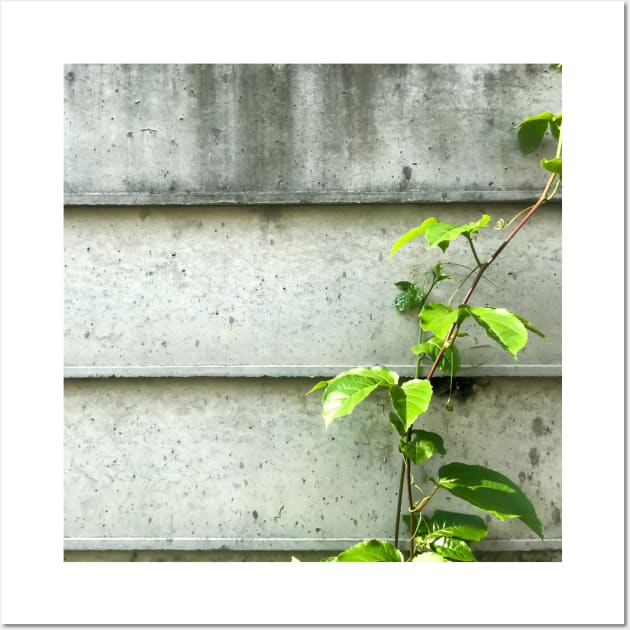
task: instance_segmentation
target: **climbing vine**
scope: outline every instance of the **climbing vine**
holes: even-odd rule
[[[438,263],[425,272],[420,286],[413,281],[398,281],[396,286],[400,292],[393,301],[398,312],[416,312],[418,316],[418,338],[410,350],[417,358],[414,378],[403,381],[397,373],[381,366],[359,366],[316,384],[309,393],[323,389],[322,407],[325,426],[350,413],[376,389],[385,389],[390,402],[389,423],[398,436],[401,465],[393,543],[377,540],[366,540],[325,561],[349,561],[471,561],[475,559],[470,543],[482,540],[487,534],[486,524],[480,516],[436,509],[429,515],[426,509],[437,492],[447,492],[500,519],[518,519],[543,539],[543,527],[532,503],[517,484],[500,472],[479,465],[454,461],[441,466],[428,491],[424,491],[413,481],[412,466],[447,453],[443,437],[418,426],[419,418],[429,410],[433,400],[433,378],[438,370],[449,378],[450,390],[447,406],[452,411],[453,382],[462,362],[457,343],[471,327],[478,327],[490,340],[514,358],[527,345],[529,333],[544,337],[543,333],[523,316],[501,307],[474,304],[475,290],[493,263],[539,209],[557,194],[562,181],[562,113],[543,112],[526,118],[513,127],[521,152],[528,154],[539,148],[547,133],[556,140],[556,153],[541,160],[540,165],[549,174],[537,201],[519,212],[507,224],[502,218],[494,223],[494,228],[509,232],[497,249],[484,259],[479,253],[481,236],[491,225],[492,218],[487,213],[471,223],[455,224],[430,217],[400,237],[391,247],[390,256],[417,239],[423,238],[428,251],[437,248],[444,254],[455,239],[464,240],[470,255],[470,261],[455,263],[470,270],[463,281],[469,283],[466,293],[455,307],[453,301],[465,284],[457,286],[448,303],[432,301],[432,294],[438,285],[454,281],[447,271],[447,261]],[[406,527],[408,543],[403,550],[399,548],[401,520]],[[429,365],[426,376],[420,377],[423,361]],[[401,513],[404,496],[407,504],[405,514]],[[560,73],[562,64],[552,64]]]

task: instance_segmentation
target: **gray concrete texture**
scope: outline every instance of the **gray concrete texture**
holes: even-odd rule
[[[351,416],[339,419],[325,431],[320,404],[321,392],[306,396],[313,379],[87,379],[65,380],[65,532],[67,549],[129,549],[336,550],[368,537],[392,538],[400,460],[396,438],[387,420],[388,401],[382,391],[362,403]],[[499,470],[521,485],[534,504],[545,530],[545,544],[538,543],[534,534],[519,521],[499,522],[488,515],[489,541],[479,546],[483,550],[543,549],[558,548],[561,535],[560,384],[558,379],[476,379],[471,386],[457,391],[454,413],[445,410],[446,391],[437,384],[434,404],[418,425],[444,435],[447,455],[414,470],[415,482],[428,490],[428,477],[449,460],[476,463]],[[442,491],[435,496],[433,507],[474,512],[474,508]]]
[[[541,150],[525,158],[517,150],[515,134],[507,131],[525,117],[545,111],[560,111],[561,75],[540,65],[70,65],[65,66],[65,191],[67,204],[148,204],[387,202],[430,201],[508,201],[532,198],[541,190],[540,157],[551,157],[554,140],[547,137]]]
[[[443,253],[414,244],[387,258],[393,241],[430,215],[452,223],[475,220],[484,212],[507,220],[541,192],[546,176],[537,163],[552,152],[552,138],[546,137],[540,151],[522,157],[510,127],[525,116],[560,109],[561,76],[540,65],[73,65],[65,66],[65,547],[68,553],[131,554],[131,559],[184,559],[181,554],[209,553],[244,561],[294,552],[316,554],[342,549],[369,536],[391,538],[400,459],[382,392],[325,431],[318,395],[304,396],[314,380],[360,364],[384,364],[410,376],[417,318],[394,311],[395,281],[420,279],[423,271],[440,260],[463,261],[462,242]],[[422,426],[444,434],[449,460],[479,463],[505,472],[529,494],[546,529],[543,544],[522,523],[489,521],[490,538],[478,547],[483,554],[527,553],[557,559],[561,535],[560,447],[561,429],[561,293],[560,205],[545,207],[501,256],[478,288],[474,302],[514,309],[548,334],[546,342],[534,337],[516,362],[498,349],[465,352],[464,363],[482,363],[468,398],[462,385],[454,413],[446,412],[441,390]],[[483,257],[492,252],[506,234],[488,228],[479,235],[478,248]],[[421,487],[435,470],[433,462],[414,471]],[[438,492],[436,506],[454,509],[466,506]],[[487,337],[473,334],[465,345],[487,344]],[[435,298],[449,299],[446,287]]]
[[[346,366],[385,364],[410,376],[415,358],[410,349],[417,341],[417,315],[398,313],[393,306],[399,280],[421,281],[424,272],[438,261],[471,264],[473,258],[464,243],[455,241],[445,254],[438,247],[427,252],[423,237],[389,258],[389,250],[398,237],[430,216],[457,223],[478,219],[483,212],[509,220],[521,207],[516,205],[471,205],[321,206],[307,208],[293,206],[160,208],[66,208],[65,221],[65,362],[68,376],[120,375],[145,376],[245,375],[304,376],[333,375]],[[477,305],[505,306],[524,316],[546,333],[545,341],[532,334],[517,363],[473,324],[467,328],[471,336],[461,340],[461,347],[487,346],[464,352],[464,364],[486,363],[475,374],[559,375],[561,358],[561,215],[558,205],[542,208],[486,274],[472,301]],[[507,234],[489,227],[480,232],[476,242],[480,255],[488,257]],[[454,280],[435,293],[435,301],[447,300],[457,285]],[[456,266],[444,267],[458,279],[468,272]]]
[[[301,562],[319,562],[324,558],[334,554],[330,551],[308,552],[299,550],[289,551],[251,551],[205,550],[188,551],[172,550],[143,550],[71,551],[64,551],[64,561],[69,562],[288,562],[294,557]],[[535,551],[482,551],[475,549],[474,554],[477,561],[490,562],[557,562],[562,560],[562,551],[550,549]]]

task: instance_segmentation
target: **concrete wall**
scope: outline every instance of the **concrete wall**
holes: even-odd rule
[[[454,222],[469,220],[484,212],[508,219],[541,189],[544,177],[536,163],[544,153],[523,158],[508,127],[526,115],[560,108],[560,77],[539,66],[66,66],[65,356],[66,398],[65,461],[65,547],[69,553],[123,551],[243,554],[301,552],[306,556],[340,549],[367,536],[391,538],[399,461],[394,437],[386,421],[385,400],[378,395],[325,432],[317,395],[303,396],[315,379],[360,364],[382,364],[411,375],[416,321],[393,310],[396,280],[414,279],[438,260],[461,260],[459,245],[442,254],[411,245],[389,260],[387,252],[398,236],[430,215]],[[485,554],[525,553],[558,554],[561,537],[561,440],[560,205],[546,207],[504,253],[477,292],[475,301],[511,307],[545,330],[547,341],[534,338],[516,363],[505,354],[476,349],[464,353],[465,364],[485,363],[462,373],[476,376],[450,415],[441,392],[422,425],[445,435],[447,461],[462,460],[498,468],[519,482],[532,499],[545,527],[546,540],[541,544],[520,522],[490,523],[490,538],[478,547]],[[486,229],[480,250],[490,254],[504,233]],[[433,463],[414,472],[419,484],[435,471]],[[448,507],[456,500],[437,494],[436,506]],[[472,335],[468,347],[486,340]]]
[[[537,196],[541,184],[536,158],[524,163],[508,129],[527,115],[560,108],[560,75],[535,65],[361,65],[263,66],[185,65],[149,65],[68,65],[65,76],[66,139],[65,154],[65,192],[69,203],[111,204],[158,203],[172,204],[223,203],[258,203],[517,200]],[[545,141],[540,157],[550,145]]]

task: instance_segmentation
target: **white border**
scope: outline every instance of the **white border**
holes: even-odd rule
[[[623,234],[624,6],[622,2],[260,2],[3,2],[1,27],[2,135],[2,403],[2,622],[13,624],[150,624],[309,623],[392,624],[471,623],[618,624],[624,621],[623,525],[624,437],[623,398]],[[62,563],[62,213],[63,63],[312,62],[483,63],[563,62],[566,171],[564,186],[564,304],[563,562],[550,564],[364,564]]]

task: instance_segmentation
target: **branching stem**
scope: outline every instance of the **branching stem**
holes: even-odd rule
[[[491,265],[520,230],[530,219],[539,207],[547,201],[547,196],[557,176],[554,172],[549,179],[542,193],[536,202],[525,216],[517,225],[494,253],[490,256],[486,262],[481,265],[478,272],[464,298],[461,305],[466,305],[486,270]],[[427,380],[431,379],[445,351],[452,342],[452,336],[458,323],[453,323],[445,337],[445,341],[432,365],[426,378]]]

